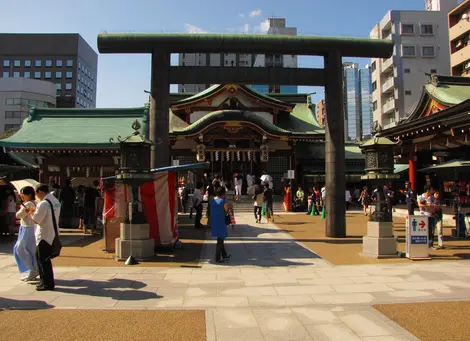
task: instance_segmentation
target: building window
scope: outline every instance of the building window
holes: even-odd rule
[[[9,72],[3,72],[2,75],[3,78],[8,78],[10,76]]]
[[[435,57],[435,47],[433,46],[422,46],[422,56],[425,57]]]
[[[411,96],[412,95],[412,91],[410,90],[405,90],[405,95]]]
[[[62,72],[56,72],[55,75],[56,79],[58,79],[62,78]]]
[[[71,79],[73,76],[72,72],[66,72],[66,77],[67,79]]]
[[[81,77],[82,78],[80,73],[78,73],[77,76],[78,81],[81,81]]]
[[[27,71],[25,72],[24,73],[24,78],[31,78],[31,72]]]
[[[46,79],[50,79],[52,76],[51,72],[45,72],[45,77]]]
[[[67,60],[66,65],[68,67],[73,67],[73,60]]]
[[[409,45],[407,46],[403,45],[402,49],[402,53],[403,57],[415,57],[416,55],[416,49],[414,45]]]
[[[35,60],[35,67],[41,67],[42,65],[42,61],[40,60]]]
[[[63,61],[61,60],[56,60],[56,67],[62,67],[63,65]]]
[[[24,66],[27,67],[31,67],[31,60],[25,60],[24,62]]]
[[[45,62],[45,66],[48,67],[52,67],[52,60],[46,60]]]
[[[374,101],[373,104],[373,111],[377,110],[377,101]]]
[[[21,67],[21,61],[19,60],[14,60],[14,67]]]
[[[72,84],[70,83],[66,83],[65,89],[68,90],[72,90]]]
[[[41,72],[34,72],[34,78],[36,79],[40,79],[41,77]]]
[[[401,34],[404,35],[414,35],[414,24],[410,24],[402,23],[401,26]]]
[[[404,73],[411,73],[411,69],[407,68],[405,68],[404,71]]]
[[[76,103],[79,104],[80,102],[79,101],[79,97],[76,97]]]
[[[432,74],[437,74],[437,69],[431,69],[430,72]]]
[[[376,62],[374,61],[371,65],[371,70],[373,73],[376,69]]]
[[[63,84],[59,83],[54,84],[56,85],[56,90],[61,90],[62,89],[62,85]]]
[[[10,60],[4,60],[3,63],[3,67],[10,67]]]
[[[421,24],[421,35],[433,35],[434,33],[434,28],[433,24]]]
[[[13,75],[14,78],[20,78],[20,72],[14,72]]]
[[[375,80],[372,84],[372,91],[375,91],[377,88],[377,84]]]

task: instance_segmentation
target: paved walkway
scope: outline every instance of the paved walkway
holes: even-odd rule
[[[55,268],[57,289],[52,292],[36,292],[34,286],[20,282],[12,255],[0,254],[0,307],[32,308],[39,309],[43,308],[175,309],[205,309],[208,341],[263,340],[319,340],[376,341],[417,340],[413,336],[372,308],[371,304],[470,299],[470,262],[462,261],[448,262],[420,262],[408,264],[390,264],[351,266],[333,266],[305,248],[272,224],[253,224],[251,215],[237,217],[239,225],[229,233],[227,248],[233,257],[227,265],[216,265],[211,263],[215,248],[214,241],[207,241],[203,251],[204,259],[198,267],[178,268],[89,268]]]

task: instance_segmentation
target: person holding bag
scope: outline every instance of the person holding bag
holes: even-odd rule
[[[40,278],[40,283],[35,289],[39,291],[54,290],[55,286],[54,277],[51,259],[57,257],[60,253],[61,245],[59,237],[59,233],[57,223],[59,221],[61,206],[60,202],[56,199],[52,193],[49,193],[49,186],[44,184],[39,184],[36,188],[36,196],[40,201],[36,208],[29,209],[33,221],[37,224],[35,233],[36,239],[36,257]]]

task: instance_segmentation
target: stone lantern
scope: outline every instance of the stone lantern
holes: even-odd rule
[[[129,205],[124,222],[120,226],[120,238],[116,238],[116,259],[123,259],[127,258],[126,264],[131,265],[139,263],[134,258],[141,259],[154,256],[154,240],[150,238],[149,227],[139,197],[139,187],[143,184],[153,180],[153,175],[150,171],[150,163],[151,147],[153,143],[140,133],[141,126],[137,120],[131,125],[134,130],[133,134],[123,139],[120,136],[117,138],[120,144],[121,162],[119,173],[115,176],[115,181],[130,186],[132,190],[132,200]],[[113,142],[112,138],[109,142]]]
[[[391,200],[387,200],[383,187],[399,177],[394,173],[394,168],[393,149],[395,145],[392,141],[384,137],[378,137],[376,136],[364,142],[360,147],[365,156],[365,174],[361,178],[369,188],[370,196],[375,191],[375,200],[376,210],[371,214],[368,222],[367,235],[363,237],[363,255],[379,258],[397,257],[396,239],[393,235],[392,210]]]

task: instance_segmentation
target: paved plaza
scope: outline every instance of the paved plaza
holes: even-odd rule
[[[12,254],[0,254],[0,308],[39,309],[201,309],[206,311],[206,324],[207,340],[283,340],[318,340],[377,341],[418,340],[416,338],[373,308],[372,304],[465,300],[470,300],[470,261],[438,261],[340,266],[335,266],[322,259],[273,224],[253,224],[251,215],[244,214],[236,218],[238,225],[230,231],[227,248],[233,259],[223,265],[212,264],[215,248],[215,241],[209,240],[204,244],[202,260],[199,265],[175,268],[137,267],[56,267],[56,290],[51,292],[37,292],[34,285],[21,282]]]

